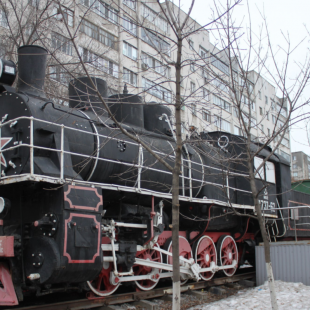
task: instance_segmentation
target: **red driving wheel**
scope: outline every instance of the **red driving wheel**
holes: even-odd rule
[[[211,262],[217,263],[217,254],[215,245],[213,241],[210,237],[206,236],[202,236],[194,246],[195,260],[195,261],[200,267],[201,268],[209,268],[211,264]],[[200,273],[201,278],[206,281],[209,280],[216,274],[210,271],[207,271],[205,272]]]
[[[110,279],[110,275],[111,273],[114,269],[113,263],[111,262],[103,262],[103,267],[98,277],[95,279],[91,281],[87,281],[87,283],[92,292],[97,295],[102,297],[107,296],[112,294],[116,291],[120,284],[119,282],[115,285],[111,283]],[[112,252],[105,252],[104,251],[103,256],[112,256]]]
[[[135,282],[138,288],[142,290],[150,290],[154,288],[157,284],[159,281],[159,274],[162,270],[148,266],[134,265],[133,267],[134,275],[136,276],[147,275],[152,273],[152,279],[137,280]],[[162,254],[154,249],[148,249],[143,251],[137,252],[137,253],[136,257],[140,259],[157,262],[162,263]],[[155,244],[156,247],[159,247],[159,244]]]
[[[218,265],[221,266],[232,265],[234,261],[238,262],[238,251],[236,243],[233,237],[232,237],[228,235],[224,235],[219,238],[219,239],[217,243],[217,247]],[[237,264],[234,268],[224,269],[222,270],[225,275],[230,277],[234,275],[237,269]]]
[[[187,259],[191,259],[193,257],[191,247],[189,243],[185,237],[181,236],[179,236],[179,256],[181,256]],[[166,242],[165,247],[166,248],[168,252],[172,253],[172,242],[170,237]],[[169,257],[167,254],[167,263],[172,265],[173,263],[173,257],[169,255]],[[183,285],[189,280],[187,279],[181,275],[181,282],[180,280],[181,285]]]

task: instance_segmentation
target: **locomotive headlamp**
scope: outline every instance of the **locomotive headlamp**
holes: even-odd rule
[[[10,200],[2,197],[0,197],[0,219],[3,219],[7,214],[9,210],[11,205]]]
[[[16,66],[14,62],[13,61],[0,59],[0,83],[5,84],[10,86],[13,84],[16,77]]]

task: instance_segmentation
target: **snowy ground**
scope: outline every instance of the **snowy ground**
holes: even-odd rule
[[[264,285],[250,289],[240,291],[235,295],[219,301],[203,305],[201,305],[190,308],[192,310],[199,310],[197,309],[206,310],[249,310],[253,309],[258,310],[262,309],[263,310],[271,309],[270,302],[270,295],[267,283],[264,284]],[[279,310],[294,309],[310,310],[310,286],[307,286],[301,283],[291,283],[280,281],[275,281],[277,297]]]

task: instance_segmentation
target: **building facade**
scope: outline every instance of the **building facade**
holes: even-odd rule
[[[34,0],[15,1],[19,3],[24,3],[23,12],[48,17],[41,23],[27,23],[22,31],[24,37],[22,42],[46,45],[51,53],[49,68],[48,92],[52,98],[60,98],[59,102],[66,104],[68,82],[76,76],[86,75],[79,64],[82,59],[90,73],[107,81],[109,86],[109,95],[122,92],[125,82],[130,93],[143,95],[145,102],[156,102],[168,105],[173,109],[175,94],[175,68],[173,63],[176,58],[175,35],[159,6],[156,0],[63,0],[60,7],[55,3],[45,8],[46,1]],[[204,132],[220,130],[239,135],[244,135],[236,103],[241,102],[243,118],[252,124],[251,136],[253,140],[264,142],[273,135],[274,130],[282,127],[288,114],[285,101],[277,97],[275,87],[253,70],[241,76],[237,61],[228,58],[226,50],[220,50],[211,44],[208,31],[191,18],[188,23],[192,34],[183,43],[182,59],[183,59],[181,91],[182,101],[182,127],[184,136],[189,135],[193,132]],[[3,40],[6,34],[12,32],[14,21],[14,10],[8,6],[0,12],[0,26]],[[290,161],[290,143],[288,129],[277,151]],[[233,80],[238,86],[238,98],[232,95],[231,86]],[[272,148],[277,144],[277,140],[270,144]],[[3,55],[7,52],[2,46],[1,51]],[[71,41],[75,38],[75,44]]]
[[[309,180],[310,178],[310,156],[309,156],[303,152],[299,151],[301,152],[292,152],[291,174],[292,182],[296,181],[305,180]]]

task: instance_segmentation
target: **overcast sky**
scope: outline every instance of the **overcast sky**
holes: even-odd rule
[[[251,0],[242,2],[242,4],[234,8],[233,15],[237,23],[244,27],[248,27],[248,11],[247,4],[249,4],[252,28],[257,34],[263,22],[261,13],[265,14],[272,40],[273,48],[277,49],[278,46],[287,47],[286,43],[281,32],[290,37],[291,46],[294,46],[304,39],[303,43],[300,45],[292,55],[289,77],[293,79],[298,72],[297,65],[304,61],[308,55],[309,58],[310,38],[306,29],[310,30],[309,11],[310,13],[310,0]],[[303,151],[310,156],[310,145],[308,141],[306,127],[306,122],[301,122],[291,127],[291,151]],[[191,16],[200,24],[205,24],[212,19],[212,8],[214,8],[214,4],[213,0],[197,0]],[[310,97],[310,84],[301,99],[301,102]],[[185,12],[191,0],[181,0]],[[310,111],[310,106],[298,112],[300,115]],[[227,3],[223,0],[214,0],[218,3]],[[216,43],[211,33],[211,43]],[[310,123],[308,128],[310,132]]]

